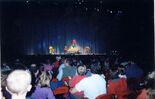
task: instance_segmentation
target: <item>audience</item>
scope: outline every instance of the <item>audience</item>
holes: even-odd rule
[[[116,98],[120,99],[124,99],[124,93],[128,91],[132,94],[125,94],[127,99],[146,99],[146,97],[153,97],[152,94],[154,92],[154,88],[153,84],[155,80],[155,71],[151,72],[146,78],[144,83],[144,73],[142,69],[138,67],[136,63],[132,61],[121,61],[121,58],[115,57],[112,59],[116,61],[112,61],[110,57],[105,57],[104,59],[100,59],[103,57],[93,57],[89,59],[78,59],[78,57],[72,56],[69,58],[64,57],[62,60],[61,56],[57,56],[55,62],[51,63],[49,59],[47,63],[40,64],[38,63],[31,64],[29,68],[18,59],[16,61],[13,65],[9,64],[9,66],[3,62],[1,71],[2,73],[1,77],[2,83],[2,88],[1,90],[3,98],[10,99],[47,99],[54,99],[59,96],[53,94],[57,88],[62,89],[58,87],[69,85],[67,88],[70,88],[70,92],[66,96],[67,99],[82,99],[85,97],[89,99],[94,99],[98,96],[103,94],[107,94],[107,90],[114,90],[114,86],[111,87],[109,82],[114,83],[118,82],[118,86],[115,86],[120,95]],[[64,81],[64,78],[69,78],[69,82]],[[99,75],[102,71],[105,75]],[[114,92],[113,92],[116,96],[119,94]],[[86,64],[86,66],[82,64]],[[10,73],[8,77],[8,73]],[[6,86],[6,91],[5,89]]]

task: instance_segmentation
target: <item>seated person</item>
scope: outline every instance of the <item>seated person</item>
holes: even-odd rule
[[[56,56],[56,59],[53,65],[54,65],[53,69],[58,69],[60,64],[61,56]]]
[[[52,71],[53,68],[51,64],[50,63],[50,59],[49,61],[48,59],[46,64],[44,64],[44,71]]]
[[[6,72],[4,73],[5,72],[1,73],[1,83],[0,81],[1,85],[1,90],[2,94],[5,98],[6,99],[11,99],[11,95],[6,89],[6,81],[7,77],[10,73],[11,72]]]
[[[144,76],[144,72],[143,71],[137,64],[132,61],[129,61],[129,64],[126,66],[125,70],[124,70],[127,77],[128,78],[139,78]]]
[[[73,94],[77,92],[83,91],[84,93],[84,97],[86,97],[90,99],[94,99],[98,96],[102,94],[106,94],[107,92],[106,87],[106,83],[105,79],[101,76],[97,74],[91,74],[90,76],[81,80],[80,82],[75,85],[76,86],[69,91]]]
[[[22,60],[16,59],[15,62],[11,67],[11,69],[15,70],[16,69],[26,70],[28,68],[20,61]]]
[[[1,72],[4,72],[11,71],[10,65],[9,67],[5,62],[3,64],[2,62]]]
[[[50,82],[52,77],[50,73],[48,72],[42,72],[42,73],[39,77],[39,78],[35,91],[32,95],[31,98],[34,99],[55,99],[55,96],[54,96],[52,91],[50,87]]]
[[[99,61],[100,60],[93,59],[91,65],[90,64],[91,70],[92,72],[93,70],[93,72],[98,74],[98,72],[99,74],[101,69],[101,65]]]
[[[20,70],[16,70],[12,72],[8,75],[6,82],[7,83],[7,87],[6,87],[8,91],[12,96],[12,99],[26,99],[26,94],[29,90],[30,92],[31,86],[31,76],[29,72],[28,71]]]
[[[81,64],[82,65],[78,65],[77,67],[77,71],[78,75],[74,76],[70,81],[69,87],[70,86],[71,88],[76,87],[74,86],[84,78],[86,78],[86,74],[85,76],[86,72],[86,66]],[[77,92],[74,94],[74,98],[75,97],[81,98],[79,97],[83,98],[83,94],[85,93],[81,92]]]
[[[127,81],[129,89],[134,89],[138,88],[141,81],[144,76],[144,72],[135,62],[131,61],[127,62],[129,63],[126,67],[124,71],[127,78]]]
[[[2,91],[0,89],[0,99],[5,99],[5,97],[3,95]]]
[[[28,92],[26,96],[29,97],[30,97],[35,90],[35,88],[38,76],[39,76],[39,70],[38,65],[34,64],[31,64],[29,70],[31,73],[31,83],[32,87],[30,91]]]
[[[52,90],[53,91],[59,87],[61,87],[65,85],[69,86],[68,85],[67,82],[62,80],[60,81],[55,80],[56,76],[52,74],[52,78],[50,82],[50,87]]]
[[[61,70],[60,71],[58,75],[57,74],[57,78],[59,81],[63,79],[62,78],[66,77],[70,77],[68,76],[73,77],[76,75],[76,68],[71,66],[72,62],[72,60],[68,58],[66,59],[65,59],[64,63],[65,67]]]

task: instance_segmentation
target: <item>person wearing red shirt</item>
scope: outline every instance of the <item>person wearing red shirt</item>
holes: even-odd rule
[[[78,65],[77,67],[77,71],[78,75],[74,76],[70,81],[69,87],[70,86],[72,88],[74,88],[76,84],[82,80],[82,79],[86,78],[86,74],[85,76],[86,72],[86,66],[84,65]],[[76,92],[73,96],[79,99],[84,97],[84,93],[82,92]]]
[[[52,69],[58,69],[59,65],[59,61],[61,60],[61,56],[57,56],[56,59],[56,61],[54,63],[54,68]]]

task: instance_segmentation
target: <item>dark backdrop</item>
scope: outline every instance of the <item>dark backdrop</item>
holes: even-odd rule
[[[127,57],[133,57],[147,64],[153,64],[153,48],[154,44],[153,31],[153,0],[117,0],[104,0],[101,5],[100,0],[91,0],[81,5],[77,5],[73,0],[56,0],[52,1],[34,0],[28,0],[28,2],[24,0],[20,2],[10,1],[1,1],[1,5],[2,43],[2,58],[9,57],[24,55],[44,55],[48,54],[48,46],[51,45],[56,49],[56,53],[63,53],[64,45],[70,45],[72,39],[76,39],[81,48],[89,45],[93,53],[103,53],[108,52],[112,50],[117,50],[123,55]],[[86,11],[86,7],[88,8]],[[99,7],[99,11],[97,10]]]

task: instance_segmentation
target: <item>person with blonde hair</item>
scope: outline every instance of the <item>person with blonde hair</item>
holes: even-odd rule
[[[21,70],[15,70],[9,74],[6,80],[6,84],[7,84],[6,88],[9,93],[11,94],[12,98],[13,99],[26,99],[26,94],[29,90],[30,92],[31,86],[31,76],[29,71]]]
[[[37,83],[37,85],[35,91],[32,95],[31,98],[34,99],[55,99],[55,96],[54,96],[52,91],[50,87],[50,82],[52,78],[52,74],[51,76],[50,72],[42,72],[42,73],[39,77],[39,79]]]

